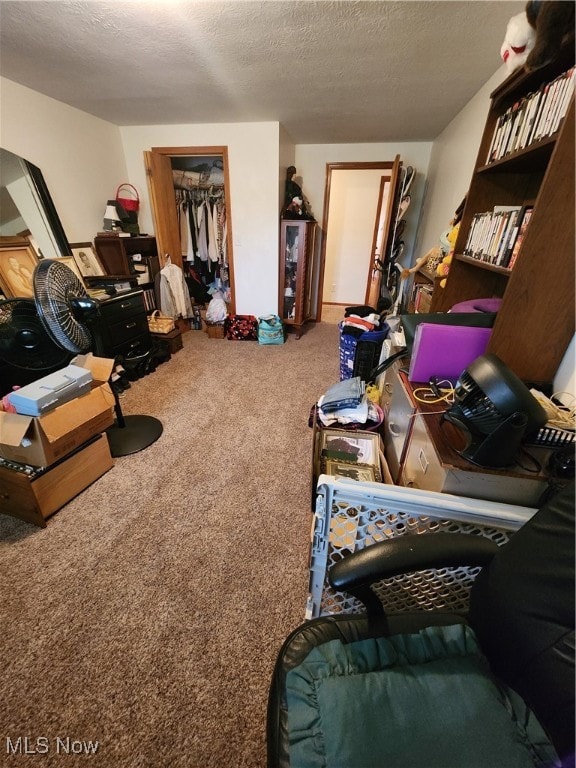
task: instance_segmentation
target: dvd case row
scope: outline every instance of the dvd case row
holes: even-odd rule
[[[551,82],[543,84],[538,90],[519,99],[498,118],[486,160],[487,165],[517,151],[521,150],[542,139],[555,133],[567,112],[574,89],[575,69],[574,66]]]
[[[464,251],[465,255],[493,265],[511,269],[515,263],[525,230],[533,209],[532,205],[524,206],[495,206],[493,211],[474,214]]]

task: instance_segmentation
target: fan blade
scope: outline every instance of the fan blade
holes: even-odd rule
[[[54,369],[66,365],[70,356],[67,352],[55,344],[44,328],[36,310],[33,299],[10,299],[0,302],[0,359],[4,361],[15,368],[36,371]]]

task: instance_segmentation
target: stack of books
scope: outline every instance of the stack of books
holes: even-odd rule
[[[497,206],[491,211],[474,214],[465,248],[463,254],[492,265],[511,269],[515,263],[522,240],[533,210],[532,204],[523,206]]]
[[[486,161],[487,165],[515,152],[525,148],[556,132],[567,112],[574,89],[575,68],[572,67],[553,81],[542,85],[537,91],[530,93],[517,101],[503,113],[497,121]]]

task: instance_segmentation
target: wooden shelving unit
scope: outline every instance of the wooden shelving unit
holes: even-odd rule
[[[575,154],[574,97],[573,93],[566,116],[554,134],[491,163],[486,161],[499,116],[521,98],[554,79],[574,65],[574,48],[572,43],[565,47],[556,61],[531,74],[518,69],[491,94],[492,100],[467,198],[453,260],[445,289],[435,289],[431,311],[447,311],[456,303],[477,298],[500,297],[503,301],[494,326],[489,351],[495,353],[524,381],[543,386],[552,381],[575,330],[574,316],[575,208]],[[513,269],[502,268],[463,255],[473,216],[499,205],[524,205],[534,203],[534,210]]]

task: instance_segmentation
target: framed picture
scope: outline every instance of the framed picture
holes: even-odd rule
[[[73,257],[60,257],[56,260],[64,264],[73,271],[76,276],[85,287],[84,279]]]
[[[327,459],[356,462],[361,464],[378,465],[379,459],[379,435],[365,432],[358,433],[334,430],[323,430],[321,437],[321,454]]]
[[[368,465],[359,465],[342,462],[326,460],[326,474],[334,476],[349,478],[362,482],[376,482],[375,473],[373,467]]]
[[[91,243],[86,243],[75,243],[70,245],[74,261],[82,277],[100,277],[106,274]]]
[[[23,244],[19,245],[0,245],[0,291],[7,298],[23,297],[32,299],[34,295],[33,286],[33,274],[38,261],[38,256],[31,245]]]

